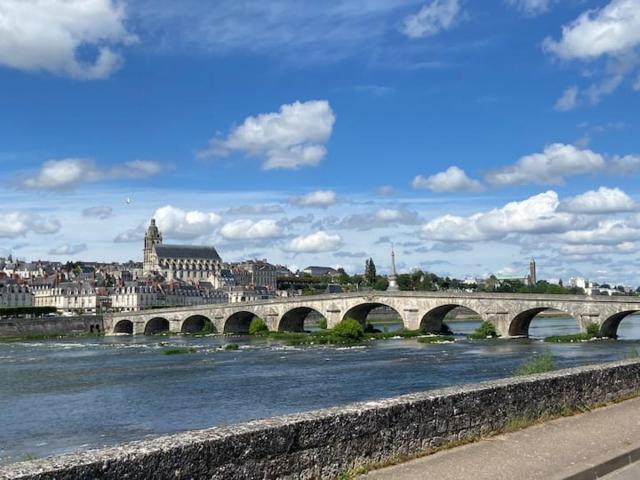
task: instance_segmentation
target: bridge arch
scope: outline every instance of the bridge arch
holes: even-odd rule
[[[323,318],[325,317],[316,309],[309,307],[296,307],[286,312],[280,319],[278,323],[278,331],[285,332],[304,332],[304,321],[311,315],[316,314]]]
[[[223,333],[248,334],[250,325],[252,320],[258,316],[254,313],[249,311],[238,311],[229,316],[224,322]]]
[[[573,318],[577,325],[577,331],[580,331],[580,323],[578,317],[569,312],[558,309],[552,306],[540,306],[538,307],[530,308],[517,314],[511,321],[509,325],[509,336],[516,337],[529,337],[529,329],[532,322],[536,316],[543,312],[557,312]]]
[[[114,329],[114,333],[123,334],[128,334],[132,335],[133,333],[134,326],[132,321],[128,320],[120,320],[115,324]]]
[[[625,311],[619,312],[608,317],[601,325],[600,334],[605,337],[612,338],[618,338],[618,329],[621,322],[628,316],[636,314],[640,312],[640,310],[627,310]]]
[[[366,328],[368,315],[374,310],[384,308],[392,310],[397,316],[400,322],[405,326],[405,320],[397,309],[386,303],[378,302],[364,302],[356,305],[347,310],[347,312],[343,315],[342,320],[349,318],[355,319],[363,325]]]
[[[480,313],[473,309],[464,305],[455,303],[448,304],[442,305],[433,308],[423,315],[420,321],[419,327],[421,331],[434,334],[447,333],[451,333],[445,330],[444,325],[446,316],[450,313],[457,309],[462,308],[469,310],[474,313],[479,317],[481,317]]]
[[[212,321],[207,317],[203,315],[192,315],[184,320],[181,327],[181,333],[186,334],[190,334],[199,333],[204,331],[216,333],[215,327]]]
[[[144,333],[146,335],[152,335],[160,333],[167,332],[170,330],[170,325],[169,321],[165,318],[161,317],[155,317],[150,320],[145,324]]]

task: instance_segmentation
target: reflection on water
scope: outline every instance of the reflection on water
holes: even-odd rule
[[[549,350],[561,367],[616,360],[625,357],[632,348],[640,348],[640,317],[631,317],[622,322],[619,333],[626,341],[610,341],[573,344],[547,344],[535,339],[476,341],[466,341],[462,334],[454,344],[424,345],[412,340],[392,340],[352,349],[325,347],[291,348],[262,339],[209,337],[199,338],[116,337],[112,338],[0,343],[0,411],[3,417],[0,432],[0,464],[19,460],[28,456],[41,456],[112,444],[159,434],[232,423],[362,400],[379,398],[451,385],[509,376],[526,358]],[[535,338],[578,331],[574,319],[552,318],[532,321],[531,334]],[[196,348],[199,353],[169,356],[162,353],[161,341],[172,347],[185,346]],[[474,320],[449,323],[455,334],[469,333],[479,325]],[[223,352],[215,350],[228,341],[242,345],[239,351]]]

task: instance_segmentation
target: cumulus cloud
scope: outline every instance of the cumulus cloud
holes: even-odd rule
[[[212,233],[221,222],[221,216],[213,212],[187,211],[168,205],[156,210],[153,216],[156,220],[158,227],[164,235],[175,238],[186,239],[192,239]]]
[[[35,190],[66,190],[71,189],[83,183],[90,183],[120,178],[141,178],[157,174],[164,169],[158,162],[142,160],[133,161],[106,167],[99,167],[94,160],[81,158],[69,158],[60,160],[51,160],[44,162],[40,169],[32,175],[25,175],[16,183],[19,188]]]
[[[626,175],[636,173],[640,171],[640,155],[627,155],[625,156],[616,156],[611,159],[609,167],[609,172],[621,175]]]
[[[288,199],[289,204],[305,207],[317,207],[326,208],[336,203],[337,199],[337,195],[335,191],[329,190],[320,190],[318,191],[311,192],[302,196],[293,196]]]
[[[80,244],[63,244],[48,251],[49,255],[74,255],[87,250],[88,248],[84,242]]]
[[[57,233],[61,227],[60,223],[56,218],[46,217],[33,213],[16,211],[12,212],[0,213],[0,238],[14,238],[24,236],[30,233],[41,234],[50,234]]]
[[[82,213],[83,216],[89,218],[97,218],[102,220],[107,219],[111,217],[113,213],[112,207],[108,206],[96,206],[94,207],[90,207],[83,210]]]
[[[317,166],[327,154],[326,144],[331,136],[335,120],[335,116],[327,100],[318,100],[281,105],[279,112],[268,113],[246,118],[243,124],[233,129],[226,138],[213,137],[210,141],[209,148],[197,154],[201,158],[226,155],[232,152],[239,152],[263,159],[262,169],[296,169],[307,166]]]
[[[428,177],[420,175],[415,177],[412,183],[413,188],[418,189],[426,189],[435,192],[477,192],[483,190],[483,186],[479,181],[469,178],[463,170],[456,166],[451,166],[446,171],[438,173]]]
[[[342,238],[336,234],[330,234],[325,231],[320,231],[307,235],[303,235],[293,238],[286,247],[285,250],[296,253],[318,253],[334,251],[339,249],[342,245]]]
[[[572,110],[578,105],[578,96],[579,90],[577,86],[574,86],[567,88],[560,98],[556,101],[555,108],[557,111],[564,112]]]
[[[601,170],[605,167],[605,158],[601,155],[587,149],[581,149],[571,145],[556,143],[545,147],[543,152],[522,157],[513,165],[490,172],[485,176],[488,182],[495,185],[519,185],[535,183],[545,185],[560,185],[564,184],[566,176],[570,176],[591,173]]]
[[[335,258],[363,258],[369,256],[367,255],[370,255],[363,251],[357,252],[344,251],[340,251],[333,254]]]
[[[421,230],[421,237],[427,240],[440,241],[469,242],[493,240],[501,240],[513,234],[540,234],[563,233],[587,223],[584,219],[570,213],[559,211],[560,201],[556,192],[548,191],[519,202],[510,202],[503,207],[465,217],[446,215],[432,220],[424,225]]]
[[[364,231],[376,228],[382,228],[394,225],[415,225],[420,221],[417,212],[408,209],[400,208],[381,208],[374,212],[349,215],[336,222],[331,222],[333,227],[341,229],[347,229]]]
[[[564,59],[592,59],[604,55],[616,55],[627,52],[640,44],[640,0],[613,0],[602,9],[589,10],[581,14],[578,18],[568,25],[563,26],[561,39],[557,41],[549,37],[545,39],[544,44],[545,49]]]
[[[410,15],[405,18],[402,30],[405,35],[411,38],[420,38],[433,36],[443,31],[451,29],[459,18],[462,12],[461,6],[459,0],[435,0],[425,5],[415,14]]]
[[[140,225],[134,228],[129,229],[117,235],[113,242],[117,243],[133,243],[142,241],[144,239],[145,231],[145,225]]]
[[[595,214],[617,213],[634,211],[636,208],[635,202],[623,191],[617,188],[600,187],[598,190],[589,191],[565,201],[561,205],[561,210],[574,213]]]
[[[124,2],[119,0],[3,0],[0,6],[0,65],[25,71],[45,71],[56,74],[83,79],[99,79],[107,77],[122,64],[122,58],[116,47],[130,45],[136,41],[136,37],[128,31],[125,24],[126,15]],[[84,61],[86,51],[91,54],[92,59]]]
[[[266,219],[255,221],[248,219],[239,219],[234,221],[227,223],[221,228],[220,233],[222,237],[228,240],[258,240],[278,237],[282,235],[282,227],[274,220],[270,219]]]
[[[639,60],[637,48],[640,43],[640,0],[612,0],[602,8],[585,11],[575,20],[562,28],[561,38],[557,41],[548,36],[542,44],[545,51],[565,60],[593,61],[604,56],[608,60],[603,79],[597,81],[589,87],[575,92],[576,100],[579,93],[583,95],[593,104],[598,103],[601,97],[612,93],[621,85],[627,74],[638,65]]]
[[[608,220],[600,221],[594,228],[586,229],[577,229],[564,233],[559,237],[563,241],[571,244],[612,245],[621,244],[627,242],[636,242],[640,237],[640,228],[632,222],[627,219]]]
[[[548,11],[550,6],[551,0],[506,0],[508,4],[515,7],[520,11],[527,15],[533,16],[538,15],[544,13]]]
[[[272,204],[257,204],[255,205],[244,205],[228,209],[226,213],[230,215],[257,215],[280,214],[285,213],[285,211],[280,205]]]

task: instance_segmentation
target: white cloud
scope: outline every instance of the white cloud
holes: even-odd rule
[[[107,77],[122,64],[122,57],[114,48],[118,46],[129,45],[136,41],[136,37],[127,31],[125,24],[126,16],[124,2],[119,0],[3,0],[0,4],[0,64],[12,68],[27,71],[41,70],[57,74],[83,79],[98,79]],[[81,58],[80,49],[89,49],[93,56],[91,60],[86,61]]]
[[[337,195],[335,191],[329,190],[319,190],[317,191],[311,192],[302,196],[294,197],[290,197],[288,201],[291,204],[306,207],[317,207],[326,208],[336,203],[337,199]]]
[[[31,213],[17,212],[0,213],[0,238],[14,238],[27,235],[28,233],[43,234],[50,234],[57,233],[61,227],[60,222],[54,218],[47,218],[40,215]]]
[[[600,187],[598,190],[586,192],[561,203],[561,210],[574,213],[597,214],[614,213],[634,211],[636,208],[635,202],[623,191],[617,188]]]
[[[461,8],[459,0],[435,0],[425,5],[416,13],[405,18],[402,30],[405,35],[411,38],[420,38],[433,36],[443,31],[451,29],[455,24],[461,13]]]
[[[140,225],[134,228],[129,229],[117,235],[114,240],[115,243],[132,243],[139,242],[143,240],[145,235],[145,225]]]
[[[298,253],[317,253],[335,251],[339,249],[342,245],[342,238],[336,234],[330,234],[324,231],[319,231],[308,235],[302,235],[292,239],[288,244],[286,248],[287,251]]]
[[[615,55],[624,54],[640,44],[640,0],[613,0],[603,8],[586,11],[570,24],[562,27],[562,38],[558,42],[550,38],[545,39],[544,44],[545,49],[564,59],[592,59],[604,55]]]
[[[39,171],[32,175],[23,175],[22,179],[16,184],[21,188],[37,190],[67,190],[75,187],[83,183],[90,183],[119,178],[140,178],[157,174],[163,170],[162,166],[156,162],[139,160],[102,168],[98,166],[93,159],[70,158],[59,160],[51,160],[44,162]]]
[[[584,256],[608,254],[632,254],[640,251],[640,243],[628,242],[623,242],[616,245],[596,245],[590,244],[564,245],[559,250],[562,255],[579,256]]]
[[[379,196],[391,196],[395,194],[396,192],[394,187],[388,185],[384,185],[379,187],[375,189],[375,194]]]
[[[327,153],[326,144],[331,136],[335,120],[335,116],[328,102],[324,100],[317,101],[297,102],[280,106],[279,112],[268,113],[246,118],[243,124],[233,129],[225,139],[213,137],[208,149],[199,153],[199,157],[220,156],[235,151],[265,159],[262,165],[263,169],[296,169],[306,166],[317,166]]]
[[[266,219],[255,221],[248,219],[239,219],[226,224],[221,228],[220,233],[226,240],[254,240],[271,238],[275,238],[282,235],[282,227],[274,220],[270,219]]]
[[[605,166],[605,158],[601,155],[587,149],[580,149],[572,145],[556,143],[545,147],[543,152],[522,157],[513,165],[490,172],[485,176],[488,182],[495,185],[520,185],[532,183],[546,185],[560,185],[564,184],[565,177],[591,173],[602,170]]]
[[[221,221],[220,215],[211,212],[191,211],[187,211],[168,205],[156,210],[153,217],[156,221],[158,227],[163,234],[169,237],[185,239],[192,239],[212,233]]]
[[[479,181],[469,178],[463,170],[456,166],[451,166],[446,171],[435,174],[426,178],[421,175],[415,177],[412,183],[413,188],[418,189],[427,189],[436,192],[477,192],[483,190],[483,186]]]
[[[500,240],[514,234],[539,234],[562,233],[582,225],[585,221],[579,217],[559,210],[560,203],[557,193],[553,191],[548,191],[531,197],[523,201],[507,203],[504,207],[466,217],[447,215],[432,220],[422,227],[421,234],[423,239],[438,241],[469,241]]]
[[[531,15],[532,16],[541,14],[547,12],[549,9],[551,0],[506,0],[508,4],[513,6],[527,15]]]
[[[640,237],[640,230],[637,225],[633,224],[627,220],[624,219],[620,220],[604,220],[598,223],[595,228],[569,231],[559,236],[561,240],[570,244],[613,245],[629,242],[636,242]]]
[[[611,159],[608,171],[615,174],[624,175],[636,173],[640,171],[640,155],[628,155],[624,156],[616,156]]]
[[[383,228],[395,225],[414,225],[418,223],[418,214],[414,211],[402,208],[381,208],[376,211],[371,213],[353,214],[345,217],[341,220],[336,222],[332,222],[331,226],[335,228],[344,229],[358,230],[362,231],[377,228]]]
[[[567,88],[560,98],[556,101],[555,108],[558,111],[564,112],[569,111],[575,108],[578,104],[578,99],[579,89],[576,85],[571,87]]]
[[[47,252],[51,255],[74,255],[87,250],[88,248],[84,242],[80,244],[64,244],[59,246],[52,249]]]
[[[226,213],[232,215],[256,215],[279,214],[285,213],[285,211],[280,205],[272,204],[257,204],[253,205],[242,205],[238,207],[229,208]]]
[[[90,218],[97,218],[103,220],[107,219],[111,217],[113,213],[112,207],[108,206],[97,206],[95,207],[91,207],[87,208],[82,211],[82,216]]]

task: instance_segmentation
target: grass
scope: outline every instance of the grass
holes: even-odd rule
[[[353,480],[360,476],[372,471],[399,464],[446,450],[465,445],[502,434],[518,431],[541,423],[564,417],[568,417],[590,411],[599,408],[618,403],[640,396],[640,390],[622,395],[612,400],[605,402],[599,402],[592,405],[577,405],[572,407],[565,405],[556,412],[543,412],[537,415],[520,415],[508,417],[503,426],[483,434],[473,432],[463,438],[448,441],[439,446],[425,449],[409,454],[396,455],[381,461],[372,462],[344,471],[337,476],[338,480]]]
[[[433,335],[431,336],[426,336],[420,337],[416,340],[420,343],[427,344],[447,342],[452,342],[456,340],[453,336],[443,335]]]
[[[560,335],[556,335],[544,338],[544,342],[551,343],[571,343],[582,342],[591,340],[596,337],[586,333],[578,333],[580,334]]]
[[[640,358],[640,352],[635,348],[633,348],[629,350],[626,355],[626,359],[636,359]]]
[[[198,351],[194,348],[190,347],[178,347],[176,348],[175,348],[163,350],[163,354],[166,355],[175,355],[186,354],[195,353]]]
[[[536,357],[523,363],[514,373],[514,375],[529,375],[543,373],[555,370],[556,368],[555,361],[552,355],[548,353]]]

